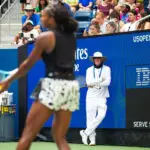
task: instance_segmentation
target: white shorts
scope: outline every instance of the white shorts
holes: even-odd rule
[[[60,79],[46,78],[42,78],[36,87],[31,96],[31,98],[33,98],[40,101],[43,105],[47,106],[49,109],[57,111],[62,109],[65,110],[74,111],[79,109],[79,85],[77,81],[75,80],[66,80]]]

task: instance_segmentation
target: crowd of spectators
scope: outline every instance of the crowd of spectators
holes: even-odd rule
[[[93,19],[91,19],[89,27],[86,27],[86,28],[83,33],[83,36],[90,36],[94,34],[94,35],[108,34],[114,33],[125,32],[150,29],[150,17],[146,19],[145,17],[149,15],[149,8],[150,4],[148,5],[147,6],[148,9],[144,9],[143,1],[133,0],[118,0],[120,1],[114,0],[96,0],[95,2],[91,0],[86,0],[90,2],[87,5],[88,9],[91,5],[95,6],[93,8],[92,6],[90,11],[96,10],[95,16],[93,16]],[[96,29],[99,31],[91,34],[91,27]],[[81,6],[84,0],[79,0],[79,8]],[[99,26],[99,30],[95,27],[98,25]],[[93,26],[91,25],[94,24]]]
[[[80,14],[87,12],[91,12],[92,16],[88,21],[88,26],[84,27],[82,31],[80,30],[80,36],[89,36],[105,34],[109,34],[121,32],[126,32],[138,30],[143,30],[150,29],[150,19],[147,17],[147,19],[142,19],[150,14],[150,5],[149,3],[145,4],[142,0],[58,0],[58,3],[65,6],[70,14],[74,17],[76,16],[77,12],[81,12]],[[41,26],[40,19],[41,12],[49,3],[53,1],[54,0],[36,0],[36,2],[32,0],[21,0],[21,13],[24,13],[22,17],[22,28],[20,32],[16,35],[14,43],[18,44],[21,38],[22,40],[23,41],[27,41],[33,37],[32,39],[36,39],[36,38],[40,33],[48,30]],[[81,20],[78,21],[82,24]],[[25,43],[26,42],[21,42],[21,43]],[[80,24],[79,27],[80,28]]]

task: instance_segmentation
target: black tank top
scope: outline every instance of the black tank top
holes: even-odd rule
[[[55,36],[56,42],[54,50],[50,53],[44,52],[42,55],[42,57],[46,67],[46,76],[49,76],[50,73],[58,72],[65,73],[71,73],[73,74],[74,65],[75,61],[76,41],[74,34],[68,34],[58,30],[51,30],[54,32]]]

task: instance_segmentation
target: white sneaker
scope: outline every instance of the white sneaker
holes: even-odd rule
[[[96,144],[96,133],[94,132],[89,136],[90,144],[88,145],[92,146],[95,146]]]
[[[81,130],[80,133],[82,139],[82,143],[86,145],[88,145],[87,139],[88,141],[88,137],[84,132],[84,130]]]
[[[95,141],[91,141],[89,145],[92,146],[96,146],[96,142]]]

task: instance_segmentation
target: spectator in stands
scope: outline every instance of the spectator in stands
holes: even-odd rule
[[[39,35],[39,33],[37,29],[34,29],[34,25],[32,21],[30,20],[28,20],[24,26],[22,28],[22,32],[21,32],[16,36],[14,41],[15,43],[16,44],[20,46],[20,45],[25,44],[29,41],[32,41],[36,39]]]
[[[91,24],[88,30],[85,29],[83,35],[84,36],[89,36],[100,35],[100,29],[99,24],[93,23],[95,24]]]
[[[20,0],[21,6],[21,12],[23,15],[24,11],[24,7],[26,3],[26,0]]]
[[[137,28],[136,18],[137,12],[135,10],[131,10],[128,15],[129,17],[129,22],[125,24],[121,30],[121,32],[135,31]]]
[[[117,28],[116,24],[114,23],[116,22],[111,21],[107,23],[106,28],[106,34],[108,34],[115,33]]]
[[[125,6],[121,3],[119,3],[114,7],[114,11],[115,10],[120,13],[122,13]]]
[[[28,2],[28,3],[32,4],[33,8],[37,8],[36,7],[39,2],[39,0],[27,0]]]
[[[105,17],[109,15],[111,13],[109,12],[113,12],[112,11],[114,7],[115,6],[112,6],[111,2],[113,1],[111,0],[104,0],[104,2],[103,0],[99,6],[98,4],[98,11],[103,12],[105,16]]]
[[[67,3],[64,2],[64,0],[58,0],[58,5],[64,6],[68,11],[69,13],[69,15],[73,16],[73,14],[70,7]]]
[[[64,0],[64,2],[68,4],[71,8],[72,12],[75,13],[77,9],[78,4],[78,0]]]
[[[36,6],[35,11],[37,13],[41,13],[41,12],[48,4],[48,0],[39,0],[38,6]]]
[[[34,11],[34,9],[31,4],[27,4],[25,8],[25,14],[26,15],[22,16],[22,25],[24,26],[28,20],[31,20],[33,22],[34,26],[36,26],[40,24],[40,15],[39,14],[35,14]]]
[[[49,4],[52,3],[54,5],[60,5],[65,7],[68,11],[71,16],[73,16],[73,14],[70,7],[67,3],[63,2],[63,0],[50,0],[52,1],[49,0]],[[41,22],[40,24],[33,28],[36,28],[38,31],[43,32],[48,31],[48,29],[42,26]]]
[[[142,18],[141,13],[138,13],[136,19],[138,20]]]
[[[140,23],[138,25],[137,30],[145,30],[150,29],[150,18],[148,18],[142,21],[140,21]],[[147,13],[144,13],[140,15],[143,17],[147,16]]]
[[[125,23],[129,22],[128,21],[128,13],[130,10],[130,6],[126,4],[121,4],[120,6],[122,10],[121,16],[120,16],[122,21]]]
[[[137,2],[136,3],[136,8],[138,8],[139,13],[142,12],[144,12],[144,8],[143,3]]]
[[[113,6],[117,5],[118,1],[119,0],[112,0],[110,4]],[[99,6],[102,2],[104,0],[96,0],[96,5]]]
[[[127,4],[129,4],[132,10],[133,8],[134,10],[135,4],[135,0],[126,0]]]
[[[86,11],[90,11],[92,9],[93,1],[94,0],[79,0],[79,10],[83,11],[81,10]]]
[[[141,19],[142,16],[141,15],[142,12],[144,12],[144,10],[141,3],[135,3],[135,8],[131,7],[135,10],[136,10],[137,14],[137,19],[136,17],[137,20]]]
[[[141,21],[138,26],[137,29],[138,30],[146,30],[150,29],[150,20],[148,19]]]
[[[109,16],[110,21],[114,21],[116,25],[116,32],[120,32],[120,30],[123,26],[124,25],[123,21],[120,20],[120,15],[118,11],[114,10]]]
[[[96,15],[96,18],[92,19],[92,25],[94,23],[98,23],[100,28],[100,32],[103,34],[106,33],[106,24],[107,24],[104,18],[105,18],[104,13],[100,12]]]

